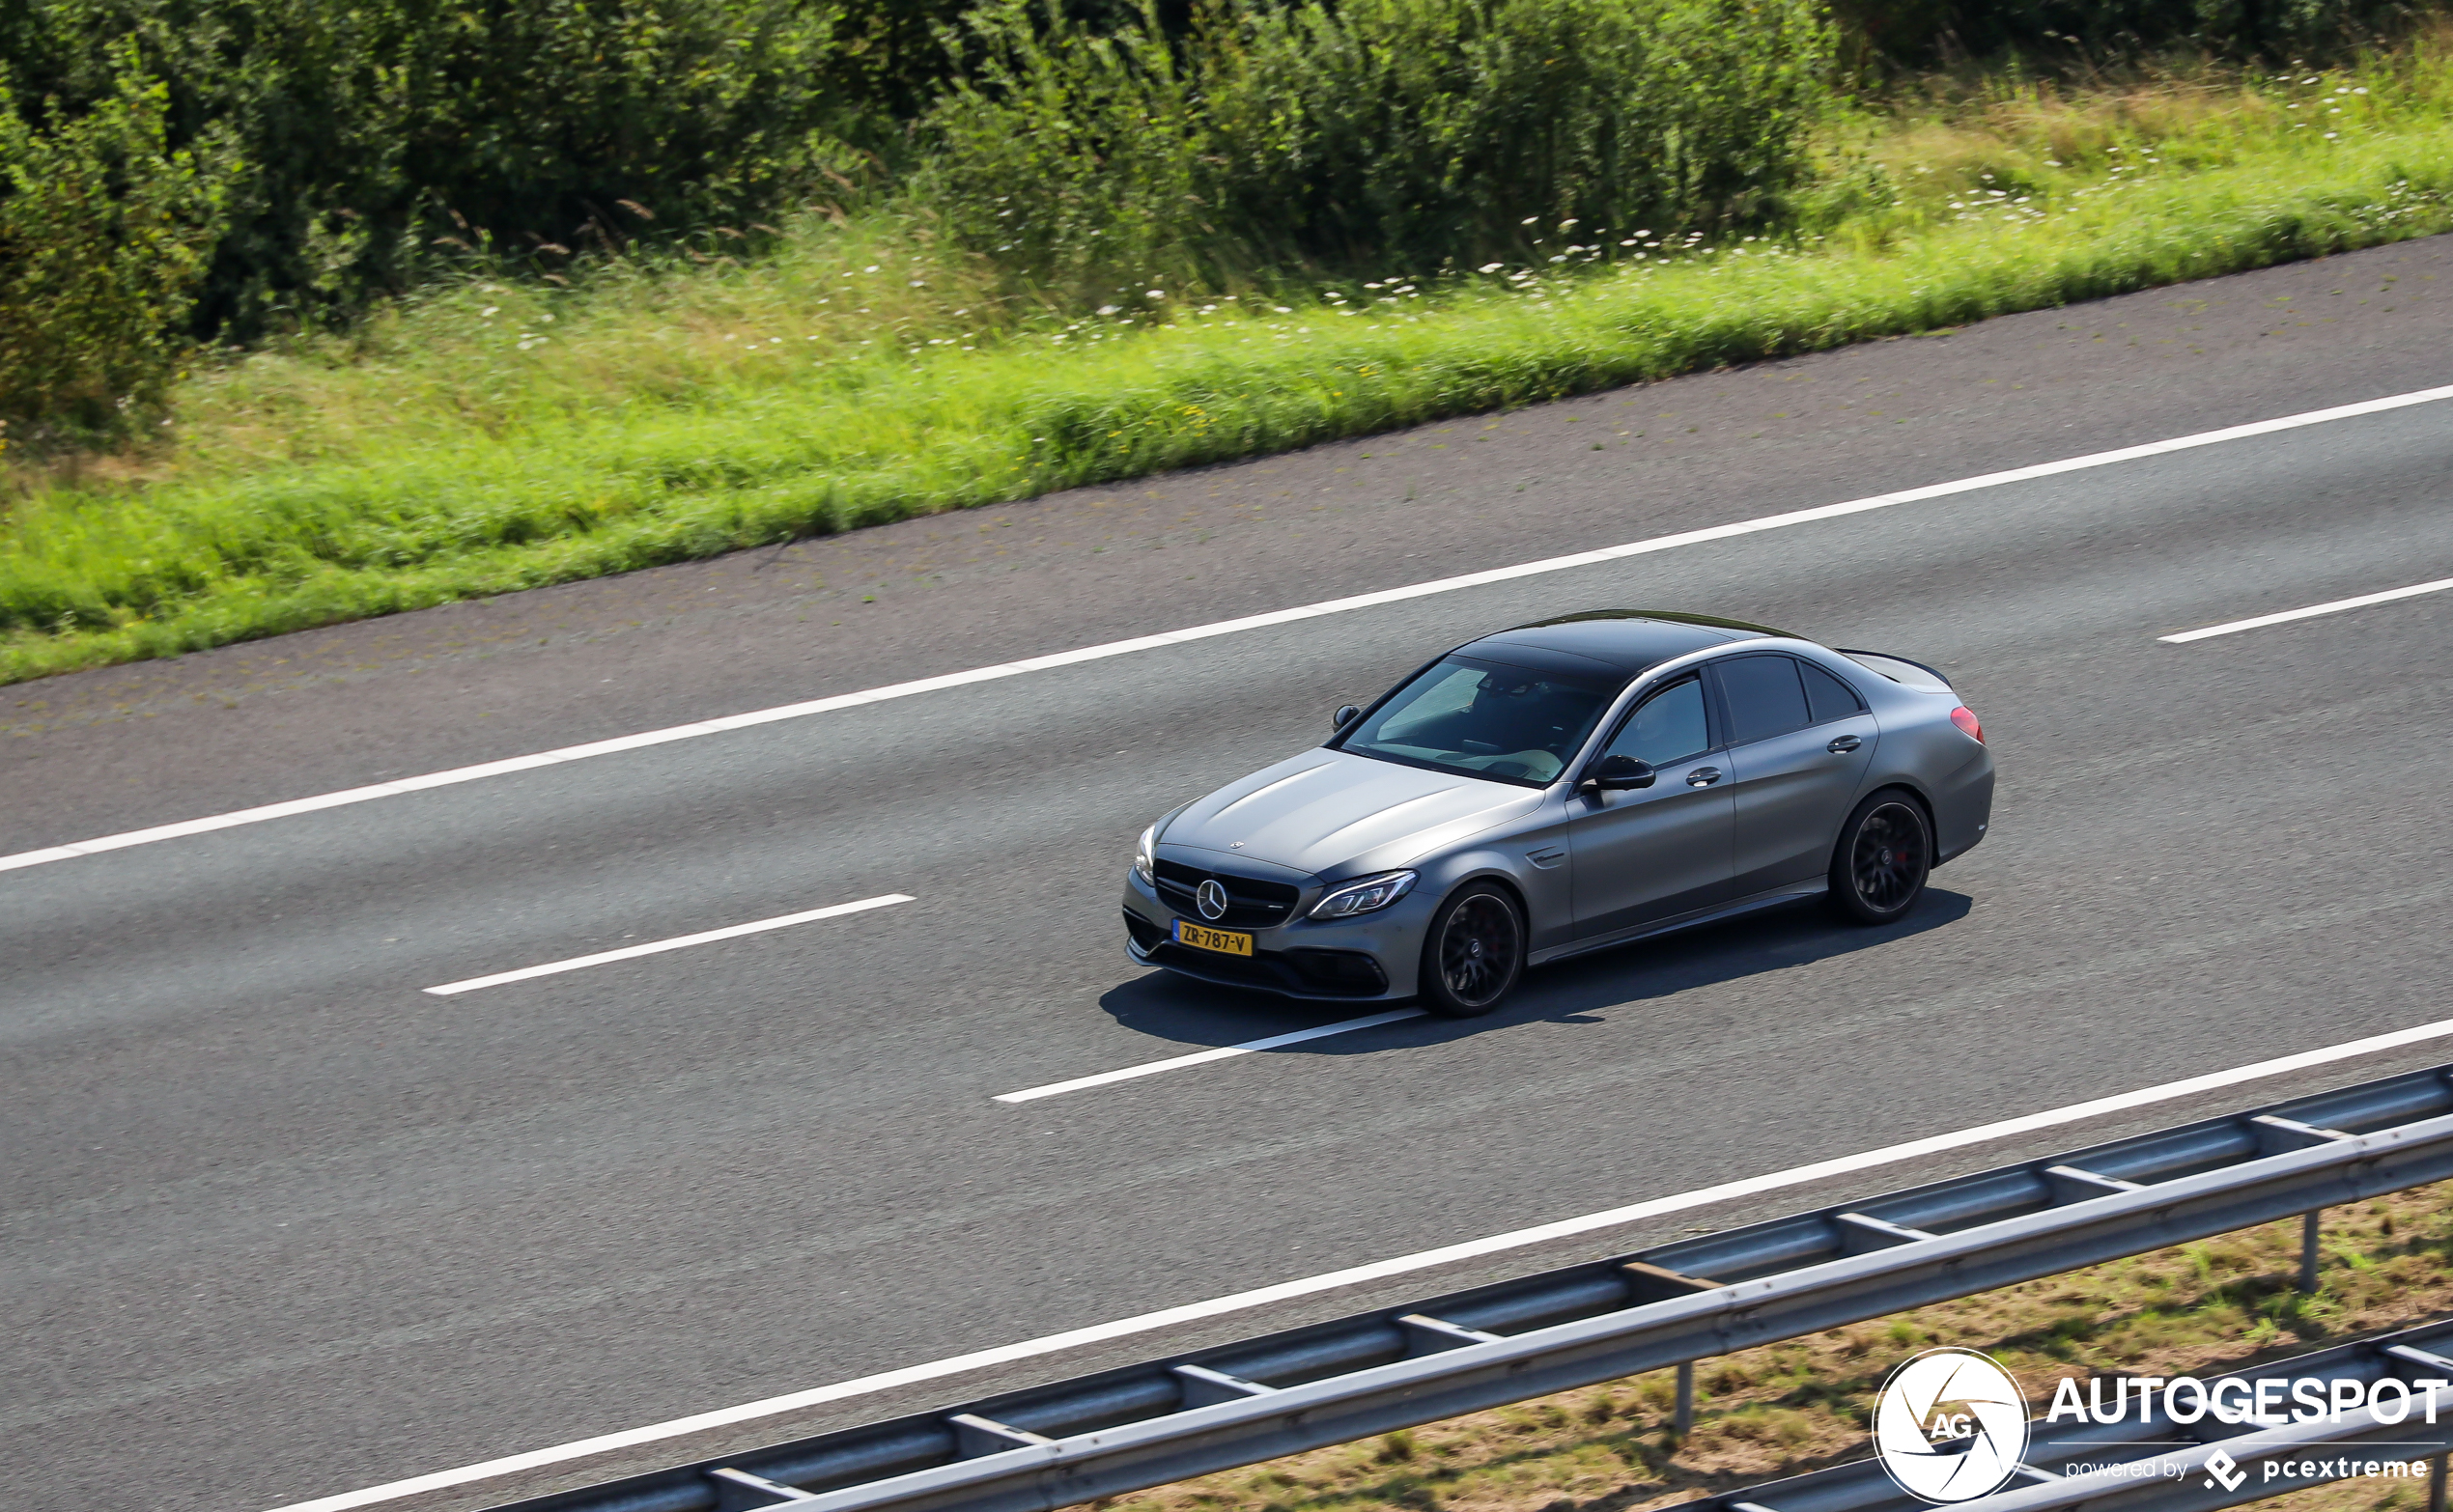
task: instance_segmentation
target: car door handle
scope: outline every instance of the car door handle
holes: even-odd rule
[[[1692,770],[1686,774],[1685,780],[1690,787],[1699,788],[1707,787],[1718,782],[1722,776],[1722,771],[1717,767],[1704,767]]]
[[[1845,753],[1851,752],[1858,748],[1862,742],[1858,737],[1851,735],[1842,735],[1832,740],[1825,748],[1832,753]]]

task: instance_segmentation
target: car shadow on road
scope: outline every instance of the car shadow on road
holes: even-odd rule
[[[1836,921],[1819,899],[1587,956],[1531,972],[1510,999],[1486,1018],[1461,1021],[1421,1019],[1279,1047],[1265,1053],[1352,1055],[1444,1042],[1531,1022],[1602,1022],[1595,1013],[1878,947],[1955,924],[1973,910],[1971,897],[1932,888],[1906,918],[1891,925],[1869,929]],[[1158,1041],[1196,1047],[1226,1047],[1357,1018],[1404,1005],[1307,1003],[1196,981],[1156,969],[1103,994],[1099,1003],[1125,1028]]]

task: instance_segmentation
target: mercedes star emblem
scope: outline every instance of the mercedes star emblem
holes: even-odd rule
[[[1228,907],[1228,897],[1221,883],[1213,879],[1202,882],[1197,892],[1196,900],[1198,910],[1206,918],[1214,921],[1222,918]]]

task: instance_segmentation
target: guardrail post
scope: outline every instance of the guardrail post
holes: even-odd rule
[[[2320,1220],[2322,1210],[2311,1210],[2304,1215],[2298,1290],[2304,1294],[2315,1294],[2319,1289]]]
[[[2440,1453],[2432,1459],[2427,1506],[2427,1512],[2445,1512],[2448,1471],[2448,1458],[2446,1454]]]
[[[1676,1434],[1682,1440],[1690,1431],[1693,1423],[1694,1408],[1694,1365],[1691,1360],[1678,1364],[1676,1375],[1676,1400],[1674,1421]],[[2431,1512],[2442,1512],[2439,1507]]]

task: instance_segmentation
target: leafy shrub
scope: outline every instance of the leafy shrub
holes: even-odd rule
[[[1043,279],[1078,280],[1088,273],[1187,273],[1202,255],[1217,256],[1220,228],[1201,197],[1206,166],[1199,161],[1211,132],[1199,107],[1198,84],[1156,27],[1126,26],[1103,36],[1024,0],[991,0],[968,24],[982,52],[975,74],[959,82],[931,115],[936,153],[923,182],[962,241]]]
[[[51,99],[27,108],[0,84],[0,418],[38,439],[64,431],[80,441],[117,431],[155,407],[175,377],[185,344],[180,332],[217,233],[232,165],[227,154],[173,150],[166,144],[167,89],[141,76],[130,49],[120,49],[112,92],[79,114]]]
[[[2397,0],[1836,0],[1833,9],[1859,53],[1870,62],[1916,69],[1953,58],[1996,58],[2010,52],[2078,53],[2093,60],[2179,45],[2223,57],[2275,61],[2328,52],[2397,27],[2423,7]]]
[[[342,7],[323,0],[14,0],[0,26],[0,77],[23,98],[57,97],[72,114],[112,97],[117,85],[105,60],[131,45],[167,88],[166,141],[173,152],[222,136],[237,144],[247,171],[231,184],[229,231],[216,249],[197,311],[199,331],[241,340],[297,322],[348,316],[378,296],[407,288],[464,248],[531,259],[546,272],[588,245],[614,245],[643,230],[752,232],[751,221],[852,166],[839,141],[854,110],[825,75],[840,8],[818,0],[369,0]]]
[[[1805,171],[1804,132],[1820,107],[1829,39],[1816,6],[1794,0],[1344,0],[1245,14],[1229,55],[1241,63],[1212,99],[1245,242],[1277,234],[1290,249],[1323,262],[1417,267],[1510,256],[1616,229],[1715,225],[1760,219]]]
[[[1216,280],[1236,271],[1285,266],[1390,270],[1473,264],[1618,232],[1732,224],[1763,217],[1806,172],[1805,133],[1820,104],[1832,39],[1811,0],[1349,0],[1283,6],[1213,4],[1173,42],[1152,10],[1103,37],[1030,0],[991,0],[970,18],[982,59],[930,116],[937,152],[929,186],[959,237],[1043,280],[1073,285],[1158,273]]]

